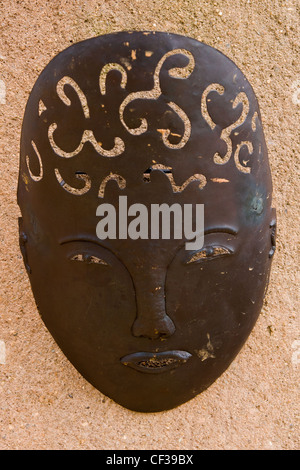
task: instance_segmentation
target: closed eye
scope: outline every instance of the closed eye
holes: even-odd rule
[[[100,264],[105,266],[109,266],[109,263],[108,263],[102,259],[93,255],[78,253],[69,258],[72,261],[84,262],[88,264]]]
[[[233,254],[233,250],[232,250],[227,247],[226,247],[218,245],[215,246],[211,245],[205,247],[198,251],[193,253],[185,263],[186,264],[197,263],[202,262],[207,260],[211,260],[217,258],[227,256]]]

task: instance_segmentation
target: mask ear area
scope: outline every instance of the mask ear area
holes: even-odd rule
[[[23,259],[24,264],[26,269],[28,273],[31,273],[31,269],[28,263],[27,252],[26,248],[26,244],[28,239],[26,234],[24,230],[23,229],[23,218],[21,217],[18,218],[19,230],[19,243],[20,249]]]
[[[276,227],[277,223],[276,214],[276,209],[274,208],[272,208],[272,216],[270,224],[271,236],[271,248],[269,252],[269,256],[270,258],[274,255],[276,248]]]

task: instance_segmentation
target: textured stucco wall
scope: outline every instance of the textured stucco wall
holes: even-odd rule
[[[0,203],[0,449],[295,449],[299,448],[298,393],[297,376],[300,359],[298,267],[299,261],[299,151],[300,71],[299,51],[300,9],[298,1],[236,0],[204,1],[194,0],[143,0],[102,1],[90,0],[81,3],[74,0],[30,1],[0,1],[0,166],[1,170]],[[44,326],[37,312],[19,250],[17,222],[19,211],[16,202],[19,142],[23,113],[29,93],[39,74],[52,57],[72,43],[92,36],[125,29],[161,30],[191,36],[217,48],[228,56],[242,69],[256,92],[260,106],[273,176],[274,200],[278,218],[278,238],[268,293],[259,319],[244,348],[230,367],[208,390],[191,401],[171,411],[155,414],[141,414],[126,410],[105,397],[84,380],[63,355]]]

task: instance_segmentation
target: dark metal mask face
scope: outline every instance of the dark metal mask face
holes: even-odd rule
[[[22,132],[18,201],[22,214],[20,221],[20,245],[37,305],[43,321],[69,360],[91,384],[123,406],[139,411],[157,411],[169,409],[183,403],[203,391],[224,372],[245,342],[259,314],[267,284],[275,240],[275,215],[271,205],[271,180],[259,109],[253,90],[239,69],[220,52],[193,39],[167,33],[123,32],[90,39],[72,46],[55,57],[41,74],[31,93],[25,113]],[[201,249],[186,249],[186,235],[179,237],[147,236],[137,216],[141,205],[150,211],[153,204],[181,207],[193,204],[204,204],[204,244]],[[100,240],[95,229],[108,207],[115,207],[116,236],[114,222],[110,228],[112,236]],[[133,237],[124,234],[124,216],[131,225]],[[171,231],[176,223],[169,217]]]

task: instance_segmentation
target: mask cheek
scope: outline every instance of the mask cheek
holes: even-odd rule
[[[257,262],[250,264],[251,258],[245,246],[239,253],[223,258],[184,265],[176,260],[170,266],[167,274],[166,287],[166,308],[168,314],[172,319],[185,342],[184,346],[191,344],[193,348],[197,347],[200,341],[204,341],[208,334],[218,340],[218,346],[224,345],[233,338],[236,344],[242,343],[251,330],[257,318],[262,301],[267,278],[267,270],[263,269],[264,263]]]
[[[122,348],[119,352],[120,337],[130,338],[131,334],[130,330],[136,314],[135,295],[131,279],[126,269],[116,261],[110,266],[94,263],[88,263],[81,261],[71,260],[60,252],[57,256],[40,258],[33,263],[31,277],[33,292],[43,321],[63,351],[75,366],[87,368],[94,367],[103,368],[112,359],[108,359],[109,351],[114,351],[117,358],[125,352]],[[126,353],[128,348],[124,347]]]

